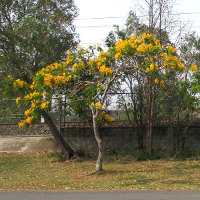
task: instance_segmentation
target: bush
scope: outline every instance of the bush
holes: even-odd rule
[[[185,160],[190,157],[196,156],[197,152],[198,151],[195,151],[189,148],[185,147],[186,148],[183,148],[177,151],[173,151],[171,152],[171,156],[177,158],[175,159]]]
[[[158,152],[156,152],[151,155],[150,155],[145,152],[138,152],[140,153],[136,154],[136,160],[139,161],[154,160],[161,159],[162,157],[160,153]]]

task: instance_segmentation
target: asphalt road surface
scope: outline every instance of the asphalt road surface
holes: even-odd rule
[[[0,200],[200,200],[200,190],[196,190],[198,191],[11,191],[5,192],[7,191],[1,191],[0,194]]]

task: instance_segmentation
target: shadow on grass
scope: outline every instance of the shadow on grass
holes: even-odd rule
[[[118,170],[120,171],[110,170],[105,170],[101,171],[96,171],[86,175],[86,176],[101,175],[107,175],[107,174],[111,175],[109,174],[113,175],[117,175],[127,173],[130,171],[126,170],[128,171],[120,170],[122,171]]]

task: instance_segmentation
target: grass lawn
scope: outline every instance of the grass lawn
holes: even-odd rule
[[[95,159],[77,159],[75,160],[62,162],[57,160],[59,156],[55,153],[36,153],[32,154],[24,153],[0,153],[0,190],[32,190],[37,189],[48,190],[95,190],[128,189],[141,190],[145,189],[150,190],[150,189],[157,190],[200,190],[200,159],[196,158],[191,158],[184,161],[178,160],[163,159],[147,161],[136,161],[133,157],[106,156],[104,163],[104,167],[105,171],[102,173],[94,173],[95,167]]]

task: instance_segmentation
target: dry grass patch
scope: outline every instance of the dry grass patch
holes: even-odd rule
[[[123,160],[116,160],[111,158],[112,162],[106,159],[104,166],[105,171],[101,173],[94,173],[95,165],[95,159],[86,160],[80,159],[64,162],[58,161],[54,154],[49,153],[31,154],[0,153],[0,190],[24,190],[41,189],[45,190],[49,189],[54,190],[91,190],[130,189],[139,190],[143,189],[166,190],[177,190],[190,189],[188,190],[200,189],[200,160],[173,161],[167,160],[143,161],[139,162],[129,157],[127,161]]]

